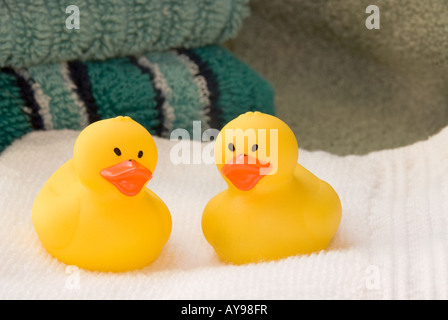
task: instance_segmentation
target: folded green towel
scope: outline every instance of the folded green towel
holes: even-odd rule
[[[124,1],[120,0],[73,1],[53,0],[5,0],[0,3],[0,67],[25,67],[46,63],[58,63],[70,60],[99,60],[182,47],[189,48],[221,43],[234,36],[240,28],[242,21],[249,13],[247,0],[155,0]],[[66,23],[67,18],[69,26],[73,21],[70,16],[75,11],[66,10],[69,5],[76,5],[79,10],[79,29],[68,29]]]
[[[243,112],[258,110],[270,114],[274,113],[273,98],[274,94],[271,86],[252,69],[220,46],[208,46],[194,49],[181,49],[143,55],[92,62],[71,61],[66,63],[41,65],[24,69],[0,68],[0,152],[15,139],[33,130],[71,129],[78,130],[97,120],[122,115],[128,115],[143,125],[153,134],[167,137],[174,128],[186,128],[191,135],[193,131],[193,120],[201,121],[202,130],[209,128],[219,129],[230,120]]]

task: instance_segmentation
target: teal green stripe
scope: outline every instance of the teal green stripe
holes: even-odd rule
[[[270,84],[256,72],[225,49],[219,46],[208,46],[191,50],[200,57],[213,71],[217,79],[219,86],[219,96],[217,104],[221,111],[221,125],[224,125],[239,115],[247,111],[259,111],[270,114],[275,114],[274,99],[274,90]]]
[[[39,83],[45,95],[51,98],[49,103],[54,129],[68,129],[77,130],[81,129],[81,120],[79,108],[74,101],[71,93],[64,84],[64,79],[61,73],[61,64],[49,64],[30,67],[28,70],[31,77],[38,83]]]
[[[155,99],[156,94],[153,88],[148,75],[144,73],[127,58],[120,58],[99,62],[87,62],[88,72],[91,84],[93,96],[98,107],[98,112],[103,119],[115,117],[121,115],[130,117],[141,124],[152,133],[155,133],[159,122]]]
[[[16,139],[33,130],[32,129],[29,123],[27,115],[22,110],[26,107],[20,96],[20,90],[14,77],[1,72],[0,73],[0,153],[11,143]]]
[[[164,77],[168,86],[172,90],[173,94],[166,98],[169,103],[174,109],[176,118],[173,125],[173,129],[182,128],[192,133],[193,125],[193,120],[203,121],[204,117],[200,113],[203,107],[199,98],[197,85],[193,83],[193,77],[183,61],[181,61],[175,52],[169,51],[170,52],[156,53],[150,53],[146,55],[147,59],[152,63],[158,65],[160,70]]]

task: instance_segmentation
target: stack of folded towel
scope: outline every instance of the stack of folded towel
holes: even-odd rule
[[[273,89],[262,77],[219,44],[235,36],[248,13],[247,0],[208,0],[182,1],[148,0],[125,5],[120,1],[97,1],[87,4],[83,2],[79,4],[79,29],[67,29],[65,7],[61,1],[6,0],[0,19],[0,34],[2,38],[0,45],[0,152],[14,140],[33,130],[73,129],[78,130],[97,120],[126,114],[139,122],[155,135],[168,137],[173,129],[182,128],[192,131],[194,121],[200,121],[202,129],[219,128],[242,112],[257,110],[274,114]]]

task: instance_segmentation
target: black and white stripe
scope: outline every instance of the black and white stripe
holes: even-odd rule
[[[144,56],[138,56],[140,57],[131,58],[131,61],[145,73],[149,75],[151,82],[156,93],[156,99],[157,109],[159,112],[159,118],[161,125],[159,129],[161,137],[169,137],[174,127],[174,122],[176,118],[174,108],[170,104],[169,100],[173,94],[172,89],[168,86],[167,82],[158,65],[158,64],[150,62],[149,59]]]
[[[34,80],[30,73],[27,69],[16,69],[15,71],[27,81],[31,87],[33,92],[35,101],[39,106],[39,113],[42,119],[45,130],[52,130],[53,128],[52,116],[50,110],[50,102],[51,98],[45,94],[40,84]]]
[[[76,84],[72,80],[70,71],[68,65],[69,64],[65,62],[60,64],[60,71],[63,78],[65,88],[69,92],[72,99],[78,109],[79,117],[79,125],[81,129],[89,125],[89,118],[86,105],[79,95],[77,93],[77,88]]]
[[[141,70],[142,73],[147,74],[152,85],[155,95],[156,109],[158,113],[158,117],[159,125],[155,128],[157,136],[164,136],[166,129],[164,126],[164,114],[163,105],[165,102],[165,98],[160,88],[155,85],[155,75],[148,64],[140,63],[138,57],[130,57],[130,61]]]
[[[98,110],[99,110],[94,98],[92,91],[92,87],[88,73],[88,68],[83,62],[79,61],[72,61],[67,63],[68,68],[70,77],[73,82],[76,86],[75,91],[85,105],[89,123],[95,122],[101,119]]]
[[[200,56],[195,53],[191,50],[183,49],[177,49],[176,52],[180,55],[187,57],[189,61],[193,62],[197,67],[197,76],[205,79],[206,90],[205,89],[208,100],[206,106],[204,110],[204,114],[207,118],[210,129],[211,128],[219,129],[222,125],[221,116],[221,111],[217,104],[219,97],[219,88],[217,78],[213,71],[209,67],[206,62],[202,60]]]
[[[45,130],[44,120],[40,112],[40,107],[35,97],[31,82],[18,72],[11,68],[8,67],[1,69],[1,71],[12,76],[16,79],[18,88],[20,89],[20,95],[25,105],[24,111],[28,116],[30,121],[31,127],[35,130]]]

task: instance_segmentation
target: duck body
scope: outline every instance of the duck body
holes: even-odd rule
[[[237,264],[274,260],[300,254],[306,254],[324,249],[328,246],[339,226],[342,213],[341,203],[337,194],[331,186],[314,175],[298,163],[296,158],[295,163],[287,174],[277,170],[281,177],[277,179],[275,175],[264,177],[249,189],[229,175],[230,179],[223,175],[230,186],[209,201],[204,210],[202,218],[202,227],[205,238],[215,250],[220,259],[226,262]],[[252,123],[257,114],[240,115],[241,120],[249,116]],[[228,161],[224,160],[220,171],[226,173],[225,166]],[[279,158],[285,154],[280,149]],[[262,118],[268,115],[258,114]],[[216,143],[221,143],[219,136]],[[246,152],[245,157],[251,157]],[[258,157],[254,152],[253,157]]]
[[[32,218],[35,229],[43,246],[50,254],[69,265],[73,265],[90,270],[117,272],[132,270],[141,268],[156,260],[169,238],[171,230],[171,218],[168,208],[156,194],[144,186],[131,196],[124,194],[100,175],[97,169],[98,181],[92,184],[83,182],[76,167],[76,161],[71,159],[58,169],[45,184],[35,200],[32,210]],[[137,171],[133,169],[135,165],[127,165],[128,175]],[[110,165],[107,160],[104,167]],[[126,160],[132,163],[133,159]]]
[[[330,185],[314,176],[310,177],[308,172],[302,179],[298,174],[283,185],[277,186],[266,193],[249,192],[243,194],[227,189],[213,198],[207,205],[204,211],[202,222],[204,234],[209,243],[214,247],[221,260],[237,264],[279,259],[298,254],[305,254],[321,250],[326,248],[338,228],[341,216],[341,207],[339,199],[336,193]],[[306,170],[298,164],[296,172],[300,173]]]

